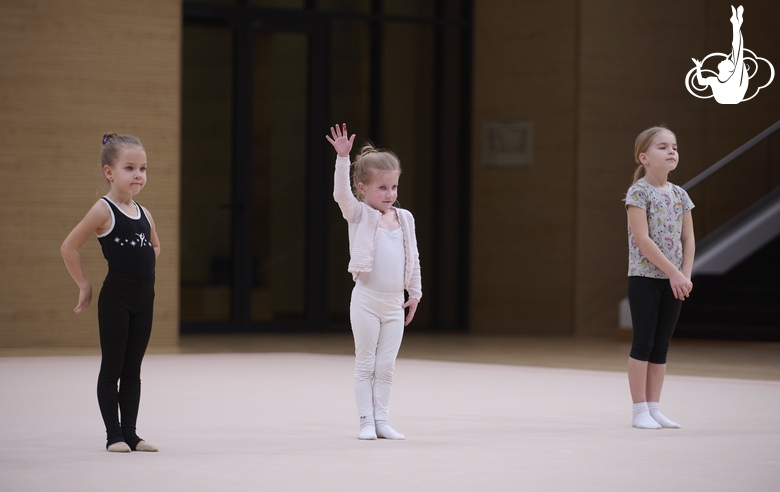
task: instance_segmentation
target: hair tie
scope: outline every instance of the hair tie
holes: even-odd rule
[[[105,144],[116,136],[116,134],[111,133],[109,134],[104,134],[102,142],[103,145],[106,145]]]

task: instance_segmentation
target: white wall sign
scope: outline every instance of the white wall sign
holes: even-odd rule
[[[532,165],[533,149],[533,122],[528,120],[516,120],[512,121],[493,121],[483,122],[481,147],[482,153],[482,164],[486,166],[528,166]]]

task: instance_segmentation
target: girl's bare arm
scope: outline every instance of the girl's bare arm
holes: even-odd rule
[[[669,279],[674,294],[677,299],[684,300],[690,290],[688,286],[690,282],[686,276],[676,268],[676,266],[670,262],[649,235],[649,229],[646,212],[644,209],[632,205],[628,205],[627,210],[629,223],[634,236],[635,242],[644,256],[664,273],[666,274]]]
[[[110,227],[111,217],[106,205],[99,200],[69,234],[61,245],[60,251],[68,271],[80,289],[79,300],[74,312],[78,313],[86,310],[92,300],[92,289],[90,281],[84,269],[79,250],[89,237],[100,230],[105,230]]]
[[[160,252],[161,248],[160,242],[157,234],[154,220],[148,210],[144,207],[142,207],[151,225],[150,240],[151,243],[155,252],[155,258],[159,257]]]
[[[682,273],[689,279],[691,278],[695,252],[695,241],[693,224],[691,212],[690,211],[683,214],[683,222],[681,234],[682,247],[683,251]]]

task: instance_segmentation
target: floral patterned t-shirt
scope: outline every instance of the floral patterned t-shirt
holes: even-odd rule
[[[684,213],[690,211],[694,206],[686,191],[678,186],[668,182],[667,190],[661,190],[653,187],[642,178],[629,188],[626,197],[626,206],[631,205],[638,207],[646,211],[650,236],[666,257],[680,271],[683,258],[681,235]],[[629,257],[628,276],[640,276],[656,278],[668,278],[668,276],[645,257],[637,245],[629,223],[628,227]]]

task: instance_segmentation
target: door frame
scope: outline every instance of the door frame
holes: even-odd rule
[[[327,164],[326,140],[318,137],[326,127],[329,104],[329,38],[327,18],[306,12],[269,9],[239,5],[208,5],[183,2],[183,20],[185,24],[225,27],[231,29],[234,37],[233,62],[233,138],[231,223],[231,319],[227,321],[181,322],[181,333],[214,332],[317,332],[326,330],[328,317],[328,212],[330,168]],[[251,320],[252,264],[251,235],[253,220],[251,213],[253,157],[252,147],[253,123],[253,88],[254,36],[256,31],[302,33],[308,36],[306,155],[306,190],[301,193],[305,202],[305,290],[304,319],[298,320],[261,322]]]

